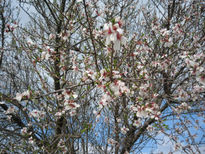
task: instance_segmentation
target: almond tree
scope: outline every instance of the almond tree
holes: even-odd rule
[[[2,126],[1,133],[7,132],[12,145],[8,144],[6,151],[11,152],[62,153],[122,153],[141,153],[148,143],[158,145],[166,135],[174,145],[171,152],[179,150],[188,153],[200,153],[199,145],[203,139],[204,127],[203,119],[204,109],[205,76],[204,63],[205,58],[204,51],[204,4],[201,0],[185,1],[150,1],[145,4],[141,1],[131,0],[103,0],[99,1],[73,0],[50,1],[46,0],[19,1],[19,6],[28,14],[30,21],[26,26],[16,25],[12,28],[7,27],[7,35],[12,38],[12,47],[16,56],[15,60],[11,60],[12,55],[8,55],[8,62],[14,61],[10,67],[19,67],[19,69],[10,69],[3,63],[7,71],[14,72],[14,77],[8,79],[13,79],[12,93],[5,91],[1,91],[1,121],[6,124]],[[19,139],[19,143],[15,143],[14,139]],[[26,9],[30,7],[34,13]],[[16,147],[12,151],[10,146]],[[2,146],[6,142],[2,140]]]

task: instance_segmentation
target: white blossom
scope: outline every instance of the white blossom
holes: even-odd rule
[[[21,130],[21,134],[24,135],[26,135],[28,130],[27,127],[23,127]]]
[[[30,116],[38,119],[38,120],[44,118],[45,114],[45,112],[44,111],[34,110],[29,113]]]
[[[8,114],[9,114],[15,113],[15,108],[12,106],[8,108],[5,113]]]
[[[123,29],[121,29],[122,23],[120,19],[116,17],[114,25],[113,23],[108,23],[104,24],[103,30],[105,34],[106,40],[105,44],[108,45],[112,42],[113,42],[114,46],[114,50],[117,51],[119,51],[121,47],[121,44],[125,45],[126,43],[126,39],[123,35]]]
[[[123,127],[122,129],[121,127],[121,132],[124,134],[128,133],[126,132],[129,131],[129,128]]]

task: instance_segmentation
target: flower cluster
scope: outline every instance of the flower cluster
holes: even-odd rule
[[[149,131],[150,132],[154,131],[154,127],[150,125],[147,127],[148,132]]]
[[[48,46],[46,46],[45,45],[44,50],[41,54],[41,60],[45,60],[43,59],[48,60],[49,60],[50,57],[54,54],[55,54],[55,53],[54,49],[53,49]]]
[[[30,137],[28,141],[29,144],[34,145],[35,145],[35,141],[34,141],[33,137]]]
[[[183,36],[184,32],[183,33],[182,24],[184,23],[177,23],[171,26],[169,30],[166,28],[161,28],[159,23],[155,22],[154,21],[151,25],[152,30],[159,39],[161,44],[165,47],[171,47],[173,44],[173,39],[176,38],[178,39]]]
[[[122,96],[123,93],[127,95],[131,94],[130,93],[130,89],[125,85],[125,83],[120,80],[116,80],[109,85],[111,86],[109,86],[112,91],[116,97],[121,96]]]
[[[139,95],[142,97],[148,97],[149,91],[150,86],[151,88],[151,84],[145,83],[143,85],[142,83],[140,87],[139,88]]]
[[[191,73],[196,76],[196,80],[201,84],[205,86],[205,71],[204,67],[199,65],[200,63],[199,64],[200,60],[203,60],[201,59],[205,58],[205,54],[202,53],[191,56],[187,55],[186,51],[181,57],[183,58]]]
[[[64,97],[64,108],[62,112],[63,113],[67,112],[65,111],[70,111],[70,115],[73,116],[76,114],[76,109],[80,107],[80,105],[76,103],[74,99],[75,99],[79,96],[77,94],[73,92],[68,90],[64,90],[62,94]]]
[[[44,118],[45,114],[45,112],[44,111],[34,110],[29,113],[30,117],[33,117],[38,119],[39,120]]]
[[[98,79],[101,83],[102,84],[106,84],[110,79],[110,72],[104,69],[100,70],[100,78]]]
[[[95,82],[97,75],[98,74],[91,69],[87,69],[87,70],[83,72],[83,77],[82,79],[83,81],[94,80]]]
[[[175,110],[177,113],[182,113],[180,112],[186,111],[191,108],[187,103],[183,102],[183,103],[176,107]]]
[[[63,153],[66,153],[68,150],[66,146],[64,141],[61,139],[59,140],[61,141],[59,141],[57,146],[59,146],[57,147],[61,149]]]
[[[9,33],[7,32],[13,32],[18,26],[16,22],[15,22],[11,24],[7,24],[6,27],[5,32]]]
[[[109,138],[108,140],[108,144],[112,145],[116,145],[118,142],[113,139]]]
[[[129,130],[129,128],[123,127],[121,129],[122,134],[126,134]]]
[[[27,41],[28,46],[31,47],[36,45],[33,41],[33,40],[29,38]]]
[[[15,109],[14,106],[12,106],[8,108],[5,113],[8,114],[10,114],[15,113]]]
[[[21,130],[21,134],[24,135],[26,135],[28,132],[28,128],[27,127],[23,127]]]
[[[67,30],[65,31],[60,33],[59,36],[63,41],[67,41],[69,38],[71,32]]]
[[[134,120],[133,125],[133,126],[138,127],[141,125],[141,121],[139,120]]]
[[[160,40],[163,45],[164,42],[164,47],[171,47],[173,44],[173,39],[170,35],[170,31],[166,29],[162,29],[159,31],[162,37]]]
[[[30,98],[31,92],[28,90],[22,93],[17,93],[15,98],[14,99],[18,100],[16,101],[21,101],[23,99],[21,98],[26,98],[26,99]]]
[[[76,99],[78,96],[76,93],[71,90],[64,89],[62,93],[60,94],[56,94],[57,99],[60,100],[61,104],[61,108],[57,110],[57,112],[55,114],[56,117],[59,118],[62,116],[67,114],[69,110],[69,114],[72,116],[76,115],[76,111],[78,107],[79,109],[80,105],[76,103]]]
[[[99,103],[99,108],[103,108],[103,107],[108,105],[112,100],[112,98],[109,93],[105,93],[101,98],[101,99]]]
[[[178,87],[177,91],[176,89],[176,94],[175,99],[181,101],[185,101],[189,99],[190,97],[187,92],[188,91],[185,91],[182,87]]]
[[[121,18],[115,18],[112,23],[110,22],[111,23],[106,23],[103,28],[105,37],[106,37],[106,41],[105,44],[107,45],[111,44],[112,41],[114,45],[114,50],[117,51],[119,51],[122,43],[124,46],[126,43],[126,39],[123,35],[124,31],[123,33],[122,24],[123,24],[121,20],[119,19]]]
[[[159,106],[154,102],[150,103],[147,103],[144,105],[131,106],[130,110],[131,108],[131,112],[132,110],[135,114],[136,112],[137,117],[142,118],[152,118],[156,120],[158,120],[160,115],[161,114],[159,110]],[[139,121],[134,121],[136,122],[132,125],[137,125],[137,126],[139,125]]]

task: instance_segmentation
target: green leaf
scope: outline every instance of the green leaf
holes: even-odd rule
[[[114,18],[111,20],[112,24],[115,24],[115,19]]]
[[[88,129],[86,128],[85,128],[81,130],[81,134],[82,134]]]

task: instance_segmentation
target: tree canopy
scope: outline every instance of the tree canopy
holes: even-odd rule
[[[203,153],[200,147],[204,145],[205,117],[205,22],[205,3],[201,0],[152,0],[148,1],[134,0],[16,0],[15,4],[9,1],[0,1],[0,46],[0,145],[1,153],[46,153],[89,154],[94,153],[105,154],[116,153],[114,154],[143,153],[150,146],[150,153],[155,153],[158,146],[170,142],[172,147],[167,153],[179,152],[184,153]]]

